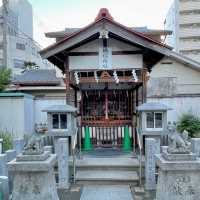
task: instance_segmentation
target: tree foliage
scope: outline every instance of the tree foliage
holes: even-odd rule
[[[199,133],[200,135],[200,118],[190,113],[186,113],[182,115],[179,119],[177,123],[177,130],[180,132],[184,132],[182,131],[187,130],[189,132],[189,136],[192,137],[196,137]]]
[[[21,72],[24,72],[28,70],[34,70],[39,69],[39,66],[34,62],[29,61],[25,61],[24,64],[24,70]]]
[[[12,72],[11,74],[11,69],[8,69],[4,67],[5,68],[0,68],[0,92],[3,91],[10,82],[11,80],[11,76]]]
[[[3,153],[4,152],[8,150],[13,148],[13,135],[10,133],[6,131],[0,131],[0,138],[4,139],[3,140],[3,146],[2,144],[3,149]]]

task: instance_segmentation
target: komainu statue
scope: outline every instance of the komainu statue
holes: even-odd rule
[[[168,132],[169,130],[168,137],[168,142],[169,144],[168,149],[168,153],[177,154],[187,154],[191,152],[191,143],[189,141],[188,135],[188,131],[184,130],[182,134],[177,132],[176,129],[176,125],[174,124],[168,124]]]
[[[43,147],[41,143],[41,138],[39,136],[33,135],[32,138],[31,136],[29,140],[28,138],[28,142],[25,145],[23,153],[23,155],[39,155],[43,153],[44,153],[44,151]]]

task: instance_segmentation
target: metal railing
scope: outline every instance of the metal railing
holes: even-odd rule
[[[136,128],[137,139],[138,143],[139,151],[139,184],[141,187],[142,181],[142,147],[141,140],[138,128]]]
[[[72,146],[72,150],[73,164],[73,182],[75,185],[76,179],[76,151],[77,139],[78,133],[78,129],[77,127],[75,135],[73,139]]]

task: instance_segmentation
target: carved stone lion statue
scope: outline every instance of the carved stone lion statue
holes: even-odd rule
[[[168,124],[168,129],[169,133],[168,134],[168,142],[169,144],[168,149],[168,153],[179,153],[183,154],[190,153],[191,151],[191,144],[188,140],[188,133],[185,129],[182,134],[178,133],[176,130],[176,125],[174,124]]]
[[[37,137],[39,136],[33,135],[32,138],[31,136],[29,140],[28,138],[28,142],[25,145],[23,153],[25,155],[39,155],[45,152],[44,151],[44,150],[41,144],[41,138]]]

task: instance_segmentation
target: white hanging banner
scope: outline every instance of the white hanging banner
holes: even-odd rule
[[[101,47],[103,48],[99,48],[99,68],[102,69],[108,69],[112,68],[112,49],[107,47]]]

